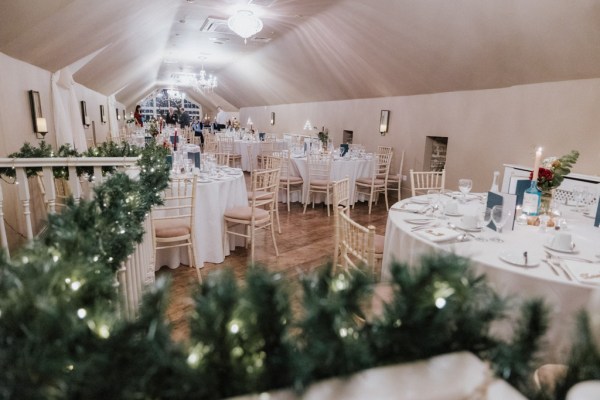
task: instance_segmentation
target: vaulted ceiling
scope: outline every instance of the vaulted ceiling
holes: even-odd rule
[[[270,0],[3,0],[0,15],[0,52],[53,72],[71,66],[76,82],[106,95],[115,94],[118,100],[129,107],[153,89],[172,85],[172,76],[178,72],[198,72],[202,67],[218,76],[220,86],[212,93],[203,94],[184,88],[197,101],[209,105],[224,104],[227,108],[333,100],[422,94],[439,92],[496,88],[522,84],[600,77],[600,0]],[[264,22],[264,29],[247,43],[227,29],[225,21],[238,8],[249,4]]]

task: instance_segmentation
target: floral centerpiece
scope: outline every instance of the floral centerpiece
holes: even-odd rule
[[[321,142],[322,142],[323,146],[326,146],[329,140],[328,129],[324,127],[322,131],[318,132],[318,137]]]
[[[542,194],[541,202],[542,201],[541,209],[547,211],[552,200],[554,188],[555,189],[560,186],[566,175],[570,173],[572,167],[577,161],[579,156],[579,152],[573,149],[571,152],[559,158],[555,157],[549,157],[543,160],[541,165],[538,170],[537,186]],[[530,174],[530,179],[533,179],[533,171]]]
[[[159,134],[159,130],[158,125],[156,120],[151,120],[149,124],[148,125],[148,132],[151,136],[155,137]]]

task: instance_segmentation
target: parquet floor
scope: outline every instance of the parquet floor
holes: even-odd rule
[[[292,203],[290,214],[285,204],[279,204],[280,221],[282,233],[276,236],[280,256],[276,257],[269,232],[261,232],[256,242],[255,261],[264,265],[270,270],[282,272],[286,278],[295,281],[299,274],[306,273],[322,265],[332,257],[334,236],[333,231],[333,215],[328,217],[325,205],[315,205],[314,209],[308,207],[305,215],[301,203]],[[167,276],[171,278],[170,301],[167,316],[173,327],[173,339],[184,340],[188,337],[187,317],[193,306],[190,300],[190,292],[198,286],[196,272],[185,265],[175,269],[162,268],[156,276]],[[368,206],[366,202],[357,203],[351,213],[352,218],[364,225],[374,225],[378,234],[384,234],[387,217],[387,212],[384,200],[381,196],[379,203],[373,206],[372,214],[368,215]],[[214,271],[224,268],[233,268],[237,278],[242,279],[248,267],[249,257],[249,249],[238,247],[220,264],[205,263],[202,273],[204,278]],[[390,207],[397,199],[395,194],[389,193]]]

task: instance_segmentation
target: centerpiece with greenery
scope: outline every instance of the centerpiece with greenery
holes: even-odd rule
[[[579,153],[577,150],[572,150],[571,152],[559,158],[555,157],[549,157],[543,160],[542,164],[539,168],[537,186],[541,193],[541,204],[540,208],[547,211],[549,209],[554,193],[554,189],[558,188],[563,181],[566,175],[570,174],[572,166],[578,161]],[[533,171],[528,178],[533,179]]]

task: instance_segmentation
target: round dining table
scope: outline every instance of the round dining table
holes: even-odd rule
[[[195,202],[194,229],[194,244],[197,262],[201,268],[205,262],[221,264],[235,247],[245,245],[244,238],[232,235],[229,238],[229,247],[225,246],[223,239],[224,227],[224,221],[223,217],[225,210],[232,207],[248,205],[246,184],[243,173],[240,169],[232,168],[222,169],[217,176],[198,178]],[[155,266],[156,271],[163,266],[176,269],[180,264],[190,265],[186,248],[176,249],[163,249],[157,252]]]
[[[348,177],[350,190],[350,205],[359,200],[355,194],[355,181],[359,178],[367,178],[372,176],[375,161],[373,156],[362,158],[348,156],[343,158],[335,156],[331,164],[330,179],[334,181],[340,180]],[[306,157],[297,157],[291,156],[290,176],[302,177],[303,181],[302,199],[300,199],[297,192],[292,195],[291,201],[296,202],[298,201],[303,202],[307,195],[309,186],[308,183],[308,166]],[[315,203],[321,203],[325,200],[324,195],[318,194],[315,198]],[[285,192],[280,192],[278,201],[285,202],[287,198]]]
[[[234,152],[241,155],[241,166],[242,170],[247,171],[252,171],[256,165],[256,160],[251,160],[250,153],[256,156],[261,153],[261,145],[262,145],[268,142],[257,140],[250,140],[236,139],[234,142]],[[287,149],[287,142],[282,140],[278,140],[273,143],[273,149],[276,151],[284,150]]]
[[[464,215],[478,215],[484,211],[484,194],[464,203],[458,203],[458,211],[452,216],[430,215],[427,196],[419,196],[406,199],[393,205],[389,212],[387,221],[381,277],[382,281],[391,280],[390,269],[392,261],[400,262],[410,267],[418,266],[423,255],[439,252],[453,253],[468,258],[475,272],[484,275],[492,288],[501,295],[520,300],[542,298],[551,309],[551,324],[546,338],[550,345],[550,360],[564,361],[575,333],[575,317],[578,311],[586,306],[593,292],[600,288],[600,229],[594,226],[594,219],[575,211],[573,207],[561,206],[565,223],[560,231],[553,228],[514,223],[514,231],[508,225],[501,234],[487,227],[469,232],[461,229]],[[561,252],[553,249],[553,238],[558,232],[570,234],[575,247],[571,252]]]

